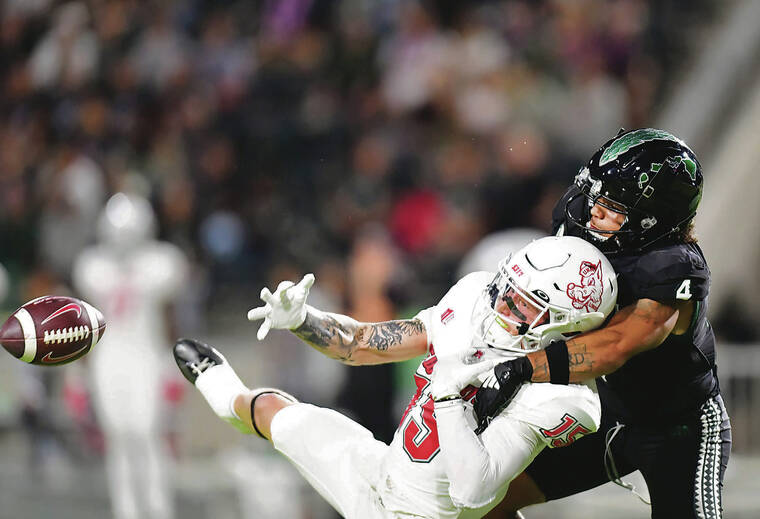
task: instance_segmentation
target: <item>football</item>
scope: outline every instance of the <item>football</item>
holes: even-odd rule
[[[33,364],[50,366],[68,363],[84,356],[101,338],[105,330],[106,323],[102,313],[90,304],[76,298],[59,296],[42,296],[26,303],[11,314],[0,330],[0,343],[9,353],[23,361]]]

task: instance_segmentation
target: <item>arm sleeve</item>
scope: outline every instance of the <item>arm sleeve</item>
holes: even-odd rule
[[[455,401],[436,403],[435,408],[440,446],[446,473],[450,483],[449,492],[453,502],[459,508],[479,508],[487,505],[496,498],[500,490],[522,471],[539,451],[539,442],[529,425],[503,415],[497,418],[480,436],[476,436],[466,419],[466,410],[460,399]]]

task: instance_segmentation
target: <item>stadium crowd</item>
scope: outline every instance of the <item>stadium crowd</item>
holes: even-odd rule
[[[601,1],[385,1],[271,0],[262,2],[185,0],[173,2],[5,0],[0,20],[0,216],[1,262],[9,269],[15,287],[5,304],[11,307],[59,283],[67,284],[76,252],[92,241],[96,218],[110,192],[135,190],[150,198],[158,214],[161,237],[182,246],[207,280],[209,302],[227,287],[260,286],[282,276],[283,269],[313,270],[340,283],[344,260],[363,234],[385,235],[398,257],[403,287],[415,286],[414,298],[426,300],[453,279],[460,256],[488,232],[513,227],[547,228],[549,210],[585,155],[622,122],[629,127],[647,124],[688,52],[710,10],[709,2]]]

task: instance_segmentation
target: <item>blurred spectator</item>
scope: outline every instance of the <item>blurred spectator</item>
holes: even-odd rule
[[[146,18],[147,24],[140,38],[131,52],[131,59],[140,82],[158,90],[165,89],[178,80],[187,70],[189,66],[190,48],[191,43],[182,32],[178,31],[173,27],[168,7],[152,4],[150,16]]]
[[[65,280],[68,276],[73,262],[78,253],[92,240],[97,215],[100,210],[105,192],[102,170],[91,158],[84,154],[77,142],[66,142],[59,147],[57,152],[48,163],[43,165],[39,173],[37,184],[42,204],[41,212],[39,216],[40,238],[39,246],[41,259]]]
[[[355,243],[348,262],[348,310],[352,317],[362,322],[381,322],[399,318],[399,310],[391,297],[392,290],[401,273],[398,253],[390,239],[382,229],[369,227],[362,230]],[[346,380],[338,398],[338,405],[375,434],[376,438],[390,443],[397,425],[394,395],[392,391],[394,384],[394,367],[391,363],[383,365],[354,367],[345,371]]]
[[[54,11],[52,25],[35,48],[29,62],[32,82],[35,87],[42,89],[51,89],[61,86],[72,91],[86,85],[87,81],[92,79],[97,65],[99,50],[99,41],[89,27],[90,18],[87,6],[82,2],[69,2],[61,5]]]

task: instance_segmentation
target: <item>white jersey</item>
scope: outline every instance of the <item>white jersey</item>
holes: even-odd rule
[[[601,409],[594,385],[525,384],[511,403],[479,437],[474,434],[476,423],[472,403],[478,388],[469,386],[462,391],[463,398],[450,405],[435,404],[430,394],[430,387],[437,358],[447,355],[459,355],[473,345],[474,330],[472,312],[477,299],[494,275],[486,272],[477,272],[464,277],[434,306],[420,312],[417,317],[424,323],[428,340],[428,355],[420,364],[414,376],[417,390],[403,416],[390,447],[374,439],[369,431],[336,412],[305,404],[290,406],[276,415],[271,425],[273,445],[292,462],[304,476],[345,518],[404,518],[417,517],[445,519],[482,517],[503,498],[511,480],[521,472],[543,448],[565,445],[598,427]],[[488,348],[485,355],[506,360],[518,354]]]
[[[562,419],[566,412],[584,423],[582,431],[596,430],[600,416],[600,407],[595,391],[587,386],[572,385],[528,384],[519,393],[507,410],[479,437],[474,435],[476,421],[472,403],[478,388],[469,387],[462,391],[464,406],[446,410],[446,432],[452,445],[443,445],[441,416],[442,410],[435,408],[430,392],[431,377],[438,357],[460,354],[474,345],[473,307],[485,287],[493,278],[493,273],[477,272],[464,277],[434,306],[420,312],[417,317],[424,323],[429,343],[429,355],[419,366],[414,376],[417,390],[401,421],[384,462],[385,484],[378,488],[382,501],[388,509],[411,510],[429,517],[481,517],[506,493],[509,482],[548,444],[556,437],[542,443],[540,433],[532,440],[522,438],[527,444],[521,449],[510,436],[516,431],[510,422],[516,420],[537,430],[542,428],[548,431],[565,423]],[[452,481],[446,470],[447,457],[453,463],[455,479],[472,478],[477,489],[455,487],[468,487],[467,481]],[[490,457],[500,467],[492,474],[478,462],[478,457]],[[507,359],[514,358],[517,354],[489,348],[484,355]],[[465,466],[474,467],[474,474],[468,474]],[[572,393],[576,393],[583,398],[577,399]],[[578,438],[577,430],[571,441]]]
[[[158,404],[162,366],[169,355],[169,331],[167,325],[166,304],[174,298],[186,280],[188,267],[184,254],[173,244],[155,241],[147,241],[125,253],[119,253],[116,249],[100,245],[85,249],[76,261],[73,276],[75,286],[83,297],[102,311],[107,321],[106,333],[96,347],[88,356],[93,370],[96,398],[106,426],[129,427],[133,426],[144,427],[153,424],[139,422],[152,421]]]

